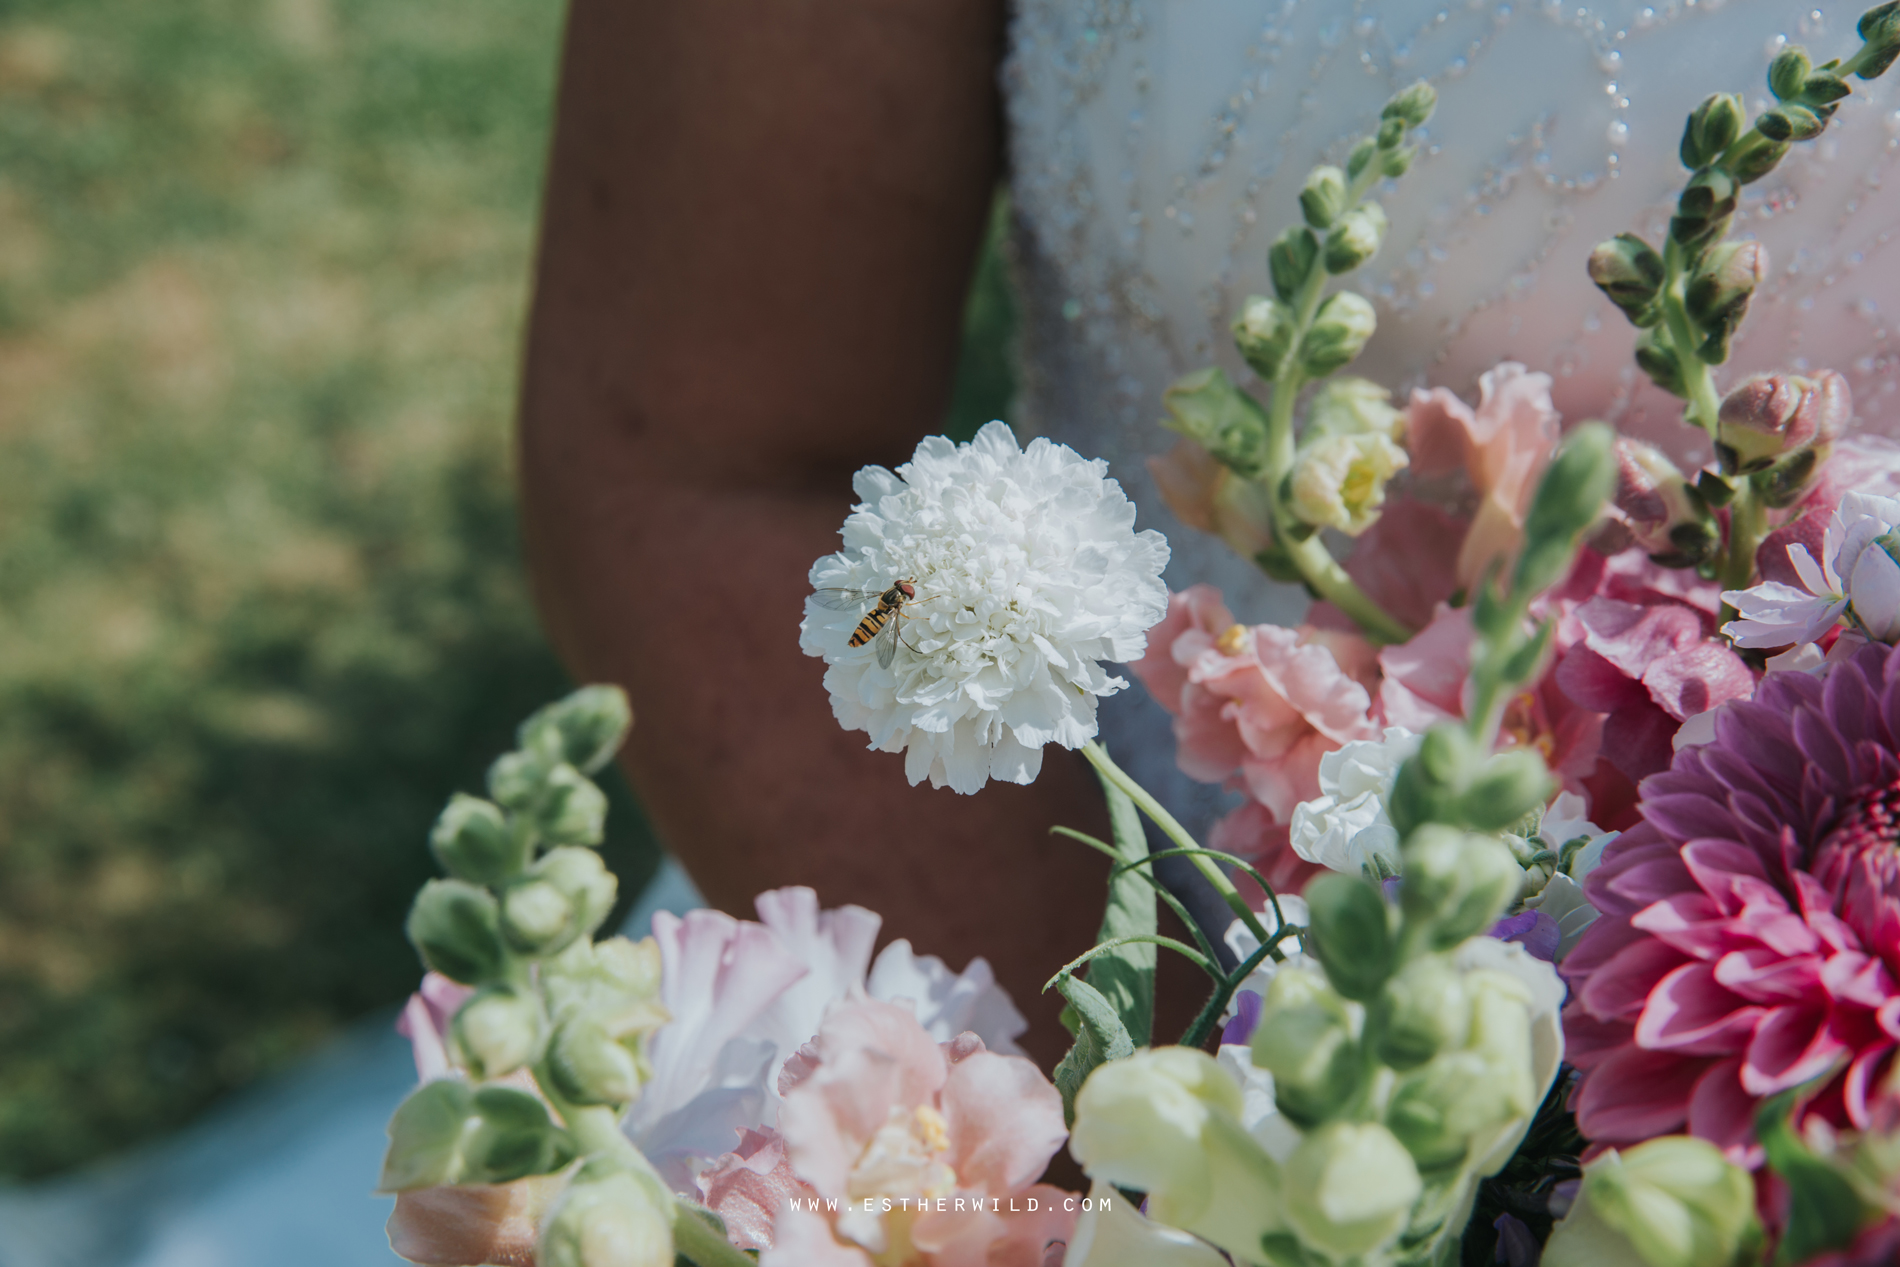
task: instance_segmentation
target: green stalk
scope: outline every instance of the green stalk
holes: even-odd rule
[[[1743,479],[1738,482],[1734,499],[1730,505],[1728,541],[1721,573],[1722,588],[1731,590],[1748,588],[1754,581],[1756,555],[1762,539],[1767,533],[1766,509],[1756,495],[1753,480]]]
[[[757,1267],[756,1259],[732,1245],[708,1223],[684,1205],[676,1202],[673,1233],[676,1252],[697,1267]]]
[[[1275,537],[1313,590],[1350,616],[1374,641],[1385,644],[1404,643],[1414,632],[1384,610],[1360,589],[1326,550],[1316,531],[1301,541],[1294,532],[1307,530],[1294,519],[1281,494],[1294,460],[1293,409],[1305,378],[1298,361],[1301,347],[1321,302],[1328,274],[1321,258],[1315,258],[1293,304],[1297,330],[1273,375],[1268,416],[1267,463],[1263,479],[1270,503]],[[1380,161],[1375,157],[1350,184],[1345,205],[1355,207],[1375,181]]]
[[[1702,428],[1712,441],[1716,440],[1720,400],[1715,390],[1711,370],[1696,352],[1697,344],[1685,305],[1686,272],[1682,246],[1671,237],[1666,246],[1663,300],[1665,323],[1682,377],[1687,401],[1684,419]]]
[[[1226,875],[1214,863],[1199,852],[1200,846],[1177,820],[1152,796],[1115,763],[1098,743],[1092,740],[1083,744],[1082,751],[1103,778],[1121,789],[1171,840],[1184,849],[1197,851],[1188,856],[1229,907],[1263,945],[1269,941],[1269,934]]]

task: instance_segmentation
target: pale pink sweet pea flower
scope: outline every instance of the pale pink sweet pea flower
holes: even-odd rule
[[[1560,416],[1550,402],[1550,376],[1527,371],[1523,365],[1506,361],[1480,377],[1480,402],[1475,410],[1444,388],[1414,392],[1407,411],[1406,434],[1414,474],[1422,479],[1464,469],[1479,497],[1479,507],[1458,556],[1456,573],[1459,585],[1468,589],[1482,579],[1494,560],[1513,558],[1521,544],[1524,520],[1539,479],[1558,443]]]
[[[939,1045],[907,1008],[859,997],[833,1005],[817,1037],[784,1071],[781,1130],[793,1172],[823,1199],[823,1208],[784,1206],[777,1217],[773,1246],[762,1253],[761,1267],[1041,1267],[1049,1245],[1067,1240],[1075,1218],[1062,1191],[1034,1182],[1066,1138],[1059,1093],[1028,1059],[989,1052],[973,1033]]]

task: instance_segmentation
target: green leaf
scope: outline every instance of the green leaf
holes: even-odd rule
[[[1796,1087],[1766,1102],[1757,1114],[1756,1129],[1772,1169],[1787,1183],[1790,1195],[1789,1219],[1776,1257],[1777,1264],[1798,1264],[1822,1252],[1848,1246],[1866,1221],[1867,1209],[1845,1176],[1809,1151],[1792,1127],[1789,1119],[1801,1090]]]
[[[1101,994],[1113,1008],[1135,1047],[1151,1043],[1158,947],[1151,943],[1132,941],[1091,960],[1084,970],[1088,984]],[[1111,879],[1097,944],[1120,938],[1154,934],[1157,930],[1157,901],[1154,890],[1139,868],[1132,868]],[[1124,864],[1142,862],[1150,853],[1139,811],[1129,796],[1104,778],[1103,783],[1116,851]]]
[[[1056,987],[1074,1010],[1081,1025],[1075,1043],[1055,1069],[1054,1081],[1063,1098],[1065,1121],[1072,1123],[1075,1096],[1089,1075],[1098,1065],[1132,1055],[1135,1046],[1114,1007],[1100,992],[1086,982],[1064,973],[1056,980]]]
[[[466,1084],[449,1078],[426,1083],[410,1094],[396,1110],[386,1129],[390,1141],[377,1190],[386,1193],[429,1188],[449,1181],[461,1168],[460,1150],[468,1123],[473,1114],[473,1096]]]
[[[532,1175],[552,1173],[567,1166],[579,1152],[570,1136],[550,1119],[545,1105],[532,1094],[512,1087],[491,1085],[474,1092],[472,1104],[480,1120],[464,1146],[462,1172],[451,1181],[488,1184],[505,1183]]]

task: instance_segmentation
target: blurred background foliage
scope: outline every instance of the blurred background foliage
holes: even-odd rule
[[[22,1180],[60,1171],[182,1123],[217,1096],[282,1066],[352,1019],[404,997],[419,973],[400,926],[413,890],[430,872],[425,831],[449,791],[473,787],[520,717],[569,686],[536,629],[515,538],[508,436],[559,39],[560,5],[505,0],[0,0],[0,1178]],[[993,233],[972,296],[950,430],[966,436],[1009,400],[1012,308]],[[607,853],[628,902],[658,862],[637,808],[617,785]]]

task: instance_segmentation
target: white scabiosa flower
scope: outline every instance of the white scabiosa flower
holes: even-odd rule
[[[1041,438],[1021,449],[1007,425],[995,421],[965,445],[928,437],[898,472],[867,466],[853,480],[860,503],[842,526],[843,549],[814,563],[800,641],[805,653],[827,661],[825,683],[840,725],[868,733],[873,749],[905,753],[908,780],[973,794],[991,778],[1028,784],[1039,772],[1044,744],[1078,748],[1097,733],[1096,701],[1127,686],[1100,664],[1138,659],[1146,649],[1146,632],[1166,615],[1168,595],[1160,576],[1170,553],[1160,532],[1134,530],[1135,508],[1102,463]],[[902,580],[913,592],[875,635],[850,646],[862,617],[881,608],[879,596]]]
[[[1402,727],[1387,727],[1381,739],[1350,742],[1320,758],[1319,779],[1322,795],[1295,807],[1290,826],[1290,843],[1300,858],[1351,874],[1369,873],[1382,878],[1399,874],[1399,837],[1388,812],[1387,801],[1398,769],[1419,747],[1420,736]]]

